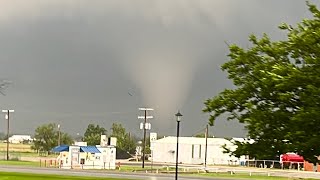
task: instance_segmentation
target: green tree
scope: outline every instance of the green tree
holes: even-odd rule
[[[58,145],[58,141],[59,131],[56,124],[52,123],[48,124],[45,124],[40,126],[35,129],[34,139],[35,137],[35,139],[32,146],[32,149],[36,150],[39,152],[47,152],[49,153],[51,149]],[[72,140],[71,136],[66,133],[62,132],[60,132],[61,138],[61,144],[70,145],[73,143],[73,138]]]
[[[73,137],[69,134],[62,132],[61,133],[61,138],[60,136],[61,140],[61,144],[64,145],[72,145],[74,142],[74,138],[71,138]]]
[[[313,19],[305,19],[295,27],[285,24],[280,25],[279,28],[287,32],[287,39],[280,41],[272,41],[265,33],[261,39],[252,34],[249,39],[252,44],[251,48],[244,49],[236,45],[229,45],[230,53],[229,55],[230,61],[222,65],[222,69],[228,73],[228,78],[232,80],[235,87],[234,89],[226,89],[218,95],[205,101],[205,105],[204,112],[210,113],[209,123],[213,126],[216,118],[223,114],[227,115],[229,120],[237,120],[241,123],[245,123],[249,138],[256,140],[254,143],[242,142],[235,142],[238,146],[237,150],[231,153],[237,156],[247,154],[258,159],[267,159],[276,157],[285,152],[296,152],[301,155],[307,160],[314,163],[318,162],[317,158],[320,154],[320,102],[320,13],[316,6],[307,3],[310,11],[313,15]]]
[[[0,132],[0,140],[6,140],[7,136],[5,133]]]
[[[134,138],[130,133],[126,132],[126,129],[121,125],[123,124],[113,123],[111,128],[112,134],[109,136],[114,137],[118,138],[117,139],[117,146],[118,148],[130,153],[134,153],[135,152],[136,144]]]
[[[89,124],[84,134],[84,138],[83,138],[85,142],[87,142],[88,145],[100,145],[101,135],[106,135],[107,131],[105,128],[98,126],[100,125]]]

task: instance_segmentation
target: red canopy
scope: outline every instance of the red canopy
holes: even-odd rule
[[[302,156],[292,153],[293,154],[289,153],[291,154],[286,153],[288,154],[283,154],[281,158],[282,158],[282,161],[298,162],[304,162],[304,158]]]

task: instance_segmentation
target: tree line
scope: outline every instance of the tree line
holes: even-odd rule
[[[67,133],[59,130],[57,125],[53,123],[48,123],[50,124],[45,124],[40,126],[35,129],[34,140],[33,144],[31,148],[39,152],[45,152],[50,153],[51,150],[59,144],[59,132],[60,134],[60,145],[70,145],[74,144],[74,139],[87,142],[88,145],[99,145],[101,140],[101,135],[107,135],[107,130],[103,127],[93,124],[89,124],[82,138],[80,139],[76,139],[80,137],[74,138]],[[122,125],[123,124],[113,123],[111,128],[111,132],[108,137],[117,137],[117,149],[130,153],[135,153],[137,137],[133,136],[128,132],[126,130]]]
[[[316,163],[319,162],[320,150],[320,12],[316,6],[307,2],[308,7],[313,17],[301,21],[294,26],[283,23],[279,27],[286,35],[285,39],[276,41],[272,41],[266,33],[260,39],[256,35],[252,35],[248,38],[252,45],[248,48],[244,49],[237,45],[229,45],[229,61],[222,65],[222,70],[227,72],[229,79],[234,83],[234,88],[225,90],[212,98],[206,100],[204,111],[210,114],[209,124],[214,125],[215,120],[222,115],[227,115],[228,120],[236,120],[245,125],[247,132],[248,138],[253,139],[254,143],[244,142],[234,142],[239,147],[234,151],[228,151],[237,156],[246,154],[257,159],[272,159],[277,158],[282,154],[288,152],[296,152],[310,162]]]

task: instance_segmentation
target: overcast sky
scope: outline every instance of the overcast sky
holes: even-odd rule
[[[74,135],[78,133],[82,134],[89,123],[99,124],[109,130],[113,122],[120,122],[130,131],[140,136],[139,124],[141,120],[137,119],[139,107],[153,107],[152,131],[165,135],[174,135],[176,127],[174,115],[179,108],[183,116],[181,127],[182,135],[193,135],[203,129],[208,121],[208,115],[202,112],[204,101],[226,88],[232,88],[231,82],[226,78],[226,74],[220,70],[220,66],[227,61],[228,48],[226,43],[234,43],[248,48],[248,35],[252,33],[259,35],[266,32],[274,39],[284,38],[284,33],[278,30],[277,26],[284,21],[293,24],[310,15],[304,0],[300,0],[178,0],[30,0],[26,1],[16,0],[0,0],[0,78],[13,82],[5,92],[7,96],[0,96],[0,108],[5,109],[10,108],[16,111],[11,117],[11,132],[23,134],[33,134],[35,128],[39,125],[52,122],[61,124],[62,130]],[[235,122],[227,122],[222,116],[209,131],[216,136],[244,136],[243,126]],[[0,131],[5,132],[6,123],[2,115]]]

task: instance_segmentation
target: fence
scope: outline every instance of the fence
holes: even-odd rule
[[[15,160],[17,161],[21,160],[21,154],[19,153],[13,152],[9,152],[9,160]],[[7,160],[7,152],[0,152],[0,160]]]
[[[82,164],[66,165],[62,163],[62,161],[59,162],[58,160],[54,159],[40,159],[40,167],[45,167],[50,168],[48,167],[54,168],[71,169],[115,169],[115,166],[110,163],[104,162],[103,164],[97,163],[99,164]],[[119,166],[121,165],[116,165]]]
[[[320,173],[310,172],[304,172],[300,171],[303,167],[303,163],[289,162],[283,162],[271,160],[250,160],[245,163],[245,165],[229,166],[209,166],[205,167],[202,165],[189,165],[179,164],[179,173],[216,173],[228,173],[232,175],[242,174],[252,176],[262,175],[263,176],[272,176],[276,177],[280,176],[287,177],[294,177],[298,178],[313,177],[320,178]],[[137,166],[131,169],[130,168],[122,167],[117,162],[116,167],[117,170],[125,170],[135,172],[139,171],[147,173],[174,173],[175,168],[175,164],[170,163],[163,165],[158,164],[151,169],[142,169]],[[101,165],[80,165],[66,166],[60,167],[59,162],[55,159],[45,159],[40,162],[41,167],[47,167],[69,169],[108,169],[108,164],[105,163],[103,168]],[[294,166],[299,167],[300,168],[295,168]]]
[[[244,166],[250,167],[263,168],[267,168],[284,169],[290,169],[303,170],[304,166],[304,162],[299,162],[285,161],[267,160],[247,160],[246,162],[245,160]]]
[[[59,168],[59,166],[60,166],[58,161],[54,159],[40,159],[39,165],[41,166],[39,167],[48,167]]]

